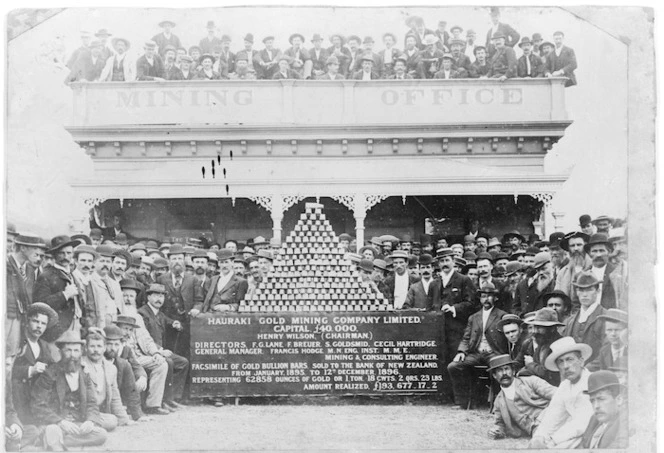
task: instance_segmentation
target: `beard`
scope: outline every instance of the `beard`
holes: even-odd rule
[[[206,274],[206,269],[201,267],[197,268],[195,270],[196,275],[197,275],[201,276]]]
[[[73,373],[80,370],[81,368],[81,363],[80,358],[74,358],[72,357],[67,359],[63,359],[64,361],[64,368],[66,373]]]
[[[552,281],[553,281],[553,277],[551,274],[547,273],[542,273],[538,275],[537,282],[537,288],[540,293],[547,288]]]
[[[583,267],[585,264],[585,253],[582,251],[574,251],[570,252],[570,260],[574,267]]]
[[[117,357],[117,352],[112,350],[108,350],[104,352],[104,357],[109,360],[115,360]]]

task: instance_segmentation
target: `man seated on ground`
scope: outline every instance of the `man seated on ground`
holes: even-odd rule
[[[177,401],[182,397],[186,378],[188,373],[189,361],[185,358],[174,353],[170,350],[161,348],[164,341],[166,325],[180,331],[182,330],[181,322],[167,317],[160,311],[164,303],[165,295],[166,291],[164,286],[159,284],[153,284],[146,290],[148,303],[138,310],[143,319],[146,328],[155,344],[160,347],[159,354],[165,358],[168,364],[169,374],[172,374],[172,379],[167,378],[167,387],[164,392],[163,405],[166,410],[174,411],[184,406]],[[154,410],[154,413],[161,413],[160,411]]]
[[[579,448],[588,449],[625,449],[628,445],[628,424],[626,410],[627,405],[624,394],[626,390],[625,386],[620,383],[617,376],[610,371],[602,370],[591,374],[588,380],[588,390],[584,393],[588,394],[593,408],[593,414],[583,435]]]
[[[606,370],[616,367],[626,367],[628,360],[628,352],[626,342],[626,330],[628,326],[628,316],[627,312],[617,309],[610,309],[598,318],[604,321],[606,340],[605,344],[601,347],[598,358],[599,362],[599,369]]]
[[[130,421],[122,402],[117,384],[117,370],[113,364],[104,359],[104,354],[106,347],[102,329],[91,327],[86,338],[86,354],[81,360],[81,366],[84,373],[88,375],[95,388],[95,400],[99,408],[102,421],[101,427],[110,432],[119,426],[135,423]]]
[[[507,437],[530,437],[539,424],[544,409],[548,406],[556,388],[545,381],[535,376],[517,377],[514,367],[517,363],[505,354],[491,358],[488,370],[496,382],[500,385],[501,389],[494,402],[494,425],[489,431],[489,437],[496,439]]]
[[[468,383],[471,378],[470,373],[474,366],[481,365],[488,365],[489,359],[496,355],[504,354],[507,350],[507,341],[504,335],[497,328],[498,323],[506,313],[494,307],[494,301],[498,291],[493,284],[489,283],[479,290],[481,310],[470,316],[464,335],[458,348],[458,352],[453,361],[448,366],[448,370],[453,387],[455,404],[463,408],[467,407],[470,396]]]
[[[551,353],[551,344],[561,338],[558,327],[564,325],[558,321],[556,312],[550,308],[542,308],[535,313],[533,318],[524,321],[532,330],[532,336],[525,341],[516,360],[522,368],[519,372],[519,376],[535,375],[545,380],[554,386],[558,386],[560,382],[560,375],[555,371],[549,371],[544,365],[547,358]]]
[[[117,368],[117,386],[119,390],[122,403],[126,408],[133,420],[140,421],[146,421],[150,418],[145,416],[141,408],[141,392],[147,388],[147,375],[145,371],[137,361],[132,349],[123,345],[123,331],[116,325],[104,327],[106,343],[105,358]]]
[[[567,449],[579,447],[585,428],[588,424],[593,413],[593,408],[587,393],[590,372],[583,366],[592,353],[592,349],[588,344],[576,343],[572,337],[564,337],[551,344],[551,353],[545,361],[545,367],[551,371],[559,371],[561,383],[552,398],[548,408],[543,415],[541,421],[533,436],[528,448],[544,448]]]
[[[523,322],[523,320],[516,315],[507,313],[503,316],[498,324],[498,328],[505,336],[507,340],[508,352],[509,355],[512,360],[516,360],[526,338],[526,332],[521,329]]]
[[[61,360],[49,367],[36,381],[31,396],[31,408],[37,425],[45,425],[44,436],[44,445],[48,450],[61,451],[67,448],[102,445],[106,440],[108,432],[101,427],[104,423],[97,404],[94,384],[87,374],[82,371],[81,365],[82,347],[84,343],[77,331],[69,329],[56,342],[61,352]]]

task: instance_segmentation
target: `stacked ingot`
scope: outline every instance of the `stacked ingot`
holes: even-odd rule
[[[323,205],[316,203],[305,203],[305,213],[301,214],[298,222],[282,244],[273,261],[273,268],[259,284],[251,299],[241,301],[239,312],[279,312],[384,311],[394,309],[382,295],[373,292],[362,283],[360,275],[349,260],[344,257],[345,253],[339,246],[339,240],[323,212]]]

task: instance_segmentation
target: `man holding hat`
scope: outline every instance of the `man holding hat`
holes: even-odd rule
[[[135,65],[126,60],[127,52],[130,48],[130,43],[127,39],[119,37],[114,37],[111,42],[115,52],[105,60],[105,65],[100,76],[100,81],[125,82],[131,82],[136,78],[135,69]],[[92,238],[92,230],[91,235]]]
[[[79,241],[72,241],[70,237],[65,235],[53,237],[48,252],[52,254],[54,259],[54,264],[43,271],[36,280],[33,295],[33,300],[43,302],[55,310],[58,315],[58,322],[52,327],[47,329],[43,337],[45,341],[51,343],[67,330],[79,332],[81,325],[81,319],[83,315],[83,304],[79,297],[79,292],[71,273],[74,247],[79,245]],[[53,351],[55,359],[58,351]]]
[[[149,414],[168,415],[171,411],[162,407],[165,390],[172,379],[172,369],[166,359],[167,352],[156,344],[144,326],[138,323],[137,319],[142,323],[142,318],[139,314],[134,316],[119,315],[115,324],[123,331],[123,349],[121,355],[130,354],[124,350],[131,350],[138,363],[147,374],[149,383],[145,400],[146,412]],[[133,370],[138,391],[146,390],[140,378],[141,374],[140,370]]]
[[[256,68],[258,79],[264,79],[271,80],[279,69],[278,64],[279,64],[278,60],[281,56],[281,51],[277,48],[273,48],[275,37],[270,35],[265,37],[262,41],[265,47],[254,57],[254,67]]]
[[[434,306],[440,306],[440,299],[441,281],[438,279],[433,279],[433,270],[434,262],[432,256],[428,254],[421,254],[418,259],[418,269],[421,280],[411,285],[408,292],[402,309],[409,309],[413,308],[431,311]]]
[[[203,301],[204,293],[203,288],[194,277],[185,273],[185,249],[179,244],[173,244],[168,255],[170,272],[157,278],[157,283],[165,288],[165,299],[163,311],[167,317],[179,322],[182,328],[178,330],[168,329],[164,341],[165,347],[186,358],[190,356],[190,329],[189,316],[197,314],[194,310],[200,310]]]
[[[205,312],[214,312],[237,311],[240,303],[244,298],[248,290],[248,285],[247,280],[234,274],[233,266],[234,264],[234,256],[231,250],[223,248],[217,253],[219,261],[220,270],[220,274],[215,276],[210,280],[210,284],[205,296],[203,303],[192,311],[192,316],[197,316],[200,311]],[[269,252],[261,248],[258,253],[263,253],[265,257]]]
[[[489,359],[495,355],[504,354],[507,350],[507,341],[502,331],[498,329],[498,324],[506,313],[493,305],[499,291],[490,283],[479,289],[481,310],[469,317],[467,325],[453,361],[449,363],[447,368],[453,387],[455,404],[466,409],[470,397],[468,383],[472,379],[471,370],[478,365],[488,365]]]
[[[541,59],[536,55],[532,53],[532,42],[528,36],[524,36],[519,43],[519,47],[523,50],[523,55],[518,59],[517,66],[517,77],[524,78],[540,78],[544,76],[544,68]]]
[[[600,282],[598,299],[604,308],[616,308],[616,297],[614,288],[610,276],[617,266],[609,261],[609,256],[613,251],[613,245],[606,234],[602,233],[596,233],[590,237],[589,242],[584,246],[584,250],[589,256],[592,262],[591,266],[584,269],[594,275],[596,279]]]
[[[24,334],[19,354],[15,358],[11,372],[13,402],[19,418],[24,425],[36,425],[32,412],[30,401],[32,389],[37,379],[54,361],[47,343],[41,338],[48,327],[57,324],[58,315],[50,306],[40,302],[36,302],[28,307],[26,314],[26,322],[23,330]]]
[[[562,334],[573,338],[578,342],[582,342],[588,344],[592,349],[592,353],[589,359],[588,368],[591,371],[596,371],[599,367],[598,356],[605,339],[604,322],[600,317],[606,313],[606,309],[600,305],[598,296],[600,283],[591,273],[581,273],[574,284],[579,298],[580,305],[580,309],[576,312],[568,319]]]
[[[406,251],[397,250],[388,257],[393,261],[394,268],[394,272],[386,277],[379,289],[381,292],[396,309],[402,309],[406,300],[410,287],[414,284],[420,281],[420,278],[408,272],[408,263],[409,257]]]
[[[136,80],[141,81],[165,81],[164,64],[162,59],[156,52],[157,44],[153,41],[147,41],[144,45],[144,54],[136,61]],[[104,237],[108,239],[113,239],[118,232],[117,230],[117,226],[114,226],[115,232],[109,237],[106,232],[104,233]]]
[[[490,15],[491,17],[492,26],[487,33],[486,38],[486,47],[488,52],[488,56],[492,57],[496,50],[494,46],[495,43],[492,38],[497,34],[501,34],[505,36],[505,44],[512,49],[519,41],[520,35],[514,28],[507,24],[500,21],[500,11],[498,7],[491,7]]]
[[[61,360],[49,367],[39,377],[33,387],[31,395],[31,409],[37,425],[45,426],[43,439],[45,449],[59,451],[70,448],[102,445],[107,437],[107,431],[101,427],[104,423],[96,401],[96,392],[94,384],[88,375],[81,368],[82,347],[84,343],[80,337],[79,330],[69,330],[65,331],[56,342],[60,350]]]
[[[601,348],[599,354],[599,369],[606,370],[616,367],[626,367],[628,360],[627,336],[628,318],[627,312],[617,309],[610,309],[598,317],[604,321],[605,327],[606,342]]]
[[[594,412],[583,435],[579,448],[586,449],[623,449],[627,448],[629,441],[628,423],[626,411],[627,404],[625,395],[626,389],[624,385],[620,384],[618,377],[610,371],[603,370],[592,373],[588,380],[588,389],[585,393],[589,396]]]
[[[517,377],[515,370],[516,363],[507,353],[490,358],[488,371],[501,388],[494,402],[494,425],[489,431],[489,438],[498,439],[508,437],[518,438],[523,437],[530,437],[540,423],[543,412],[549,404],[557,388],[536,376]]]
[[[547,409],[544,413],[540,424],[533,434],[529,448],[545,448],[568,449],[579,447],[585,428],[593,414],[593,408],[587,393],[590,373],[583,365],[592,353],[592,349],[589,345],[575,342],[572,337],[564,337],[551,344],[551,353],[545,361],[545,366],[548,370],[560,373],[561,383],[555,392]]]
[[[162,59],[164,56],[165,48],[170,45],[176,49],[182,47],[180,40],[176,35],[172,34],[172,30],[177,25],[172,21],[168,20],[164,20],[158,24],[163,31],[157,35],[153,36],[151,40],[157,45],[159,49],[159,53]]]

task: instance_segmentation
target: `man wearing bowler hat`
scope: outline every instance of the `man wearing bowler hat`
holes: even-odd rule
[[[601,348],[599,354],[599,368],[603,370],[607,370],[614,367],[626,367],[628,360],[627,335],[628,317],[627,312],[617,309],[610,309],[598,318],[604,321],[605,328],[606,342]]]
[[[506,313],[493,305],[499,291],[490,283],[479,289],[480,297],[480,302],[482,309],[469,317],[467,325],[453,361],[447,367],[453,387],[455,404],[466,409],[470,397],[468,383],[472,379],[471,370],[477,365],[488,365],[490,357],[507,353],[507,341],[503,333],[498,328],[498,324]]]
[[[505,79],[516,77],[517,73],[517,61],[514,49],[506,45],[506,35],[498,31],[492,38],[492,42],[495,50],[489,61],[490,69],[489,78],[496,78],[503,82]]]
[[[237,311],[240,303],[245,297],[248,290],[248,285],[247,280],[234,274],[233,266],[234,264],[234,256],[231,250],[227,249],[222,249],[217,253],[219,261],[220,274],[215,276],[210,280],[210,284],[202,304],[192,310],[192,316],[197,316],[201,312],[214,312]],[[264,252],[268,251],[260,249],[259,253]]]
[[[258,51],[253,49],[254,41],[254,37],[252,33],[247,33],[243,40],[244,48],[236,54],[236,63],[240,57],[244,57],[247,62],[247,71],[255,77],[253,78],[257,78],[256,69],[254,65],[254,60],[258,55]]]
[[[486,37],[486,46],[488,53],[488,57],[491,58],[496,50],[492,38],[499,33],[505,36],[505,45],[512,48],[519,42],[520,35],[514,28],[507,24],[500,21],[500,11],[498,7],[491,7],[490,15],[491,17],[492,27],[488,31]]]
[[[536,376],[517,377],[515,369],[516,362],[507,354],[491,357],[488,369],[495,381],[499,383],[501,390],[496,397],[494,404],[494,425],[489,431],[489,437],[495,439],[510,437],[516,438],[525,437],[530,437],[540,423],[543,412],[549,404],[557,388]]]
[[[57,324],[58,314],[49,306],[40,302],[35,302],[27,308],[26,319],[20,351],[13,363],[11,374],[13,397],[13,402],[19,418],[24,425],[35,425],[36,423],[33,416],[30,401],[32,389],[37,379],[54,361],[49,348],[45,341],[41,338],[48,327]]]
[[[541,59],[536,55],[532,53],[532,42],[528,36],[524,36],[519,43],[519,47],[523,50],[523,55],[518,59],[517,66],[517,77],[524,78],[540,78],[544,76],[544,68]]]
[[[586,267],[585,271],[592,273],[600,283],[598,300],[603,307],[607,309],[616,307],[616,296],[612,281],[610,276],[617,266],[609,261],[609,257],[613,250],[614,246],[605,233],[596,233],[590,237],[588,243],[584,245],[584,250],[589,256],[591,260],[591,266]]]
[[[532,318],[527,317],[523,322],[532,329],[532,336],[526,339],[516,360],[520,366],[519,376],[535,375],[545,380],[554,386],[558,386],[560,382],[560,375],[555,371],[548,370],[545,366],[546,359],[551,353],[551,344],[562,337],[557,328],[564,325],[558,319],[557,313],[552,308],[543,308],[535,312]]]
[[[74,247],[79,245],[79,241],[72,241],[68,235],[55,236],[51,241],[49,252],[53,255],[54,264],[42,272],[36,280],[33,295],[33,300],[43,302],[55,310],[58,315],[58,323],[47,329],[43,337],[45,341],[51,343],[66,331],[71,330],[80,333],[81,319],[83,315],[83,305],[80,299],[78,289],[71,274]],[[55,350],[53,358],[59,358]]]
[[[157,278],[157,282],[165,288],[165,300],[163,310],[165,315],[179,322],[182,328],[178,330],[168,329],[164,340],[165,347],[186,358],[190,356],[190,329],[189,318],[194,310],[200,311],[204,295],[203,287],[198,282],[195,277],[185,273],[184,262],[185,256],[183,247],[179,244],[174,244],[171,248],[168,256],[170,269],[168,273]]]
[[[106,59],[103,54],[104,46],[100,40],[95,40],[90,43],[89,52],[82,53],[74,64],[64,83],[80,81],[95,82],[99,81],[103,70],[106,64]]]
[[[159,54],[163,59],[166,46],[170,45],[176,49],[182,47],[180,40],[177,36],[172,33],[172,29],[176,26],[175,22],[168,20],[164,20],[158,24],[163,31],[152,37],[151,41],[155,42],[159,50]]]
[[[551,353],[545,361],[545,367],[551,371],[560,373],[561,383],[555,392],[547,409],[544,413],[540,424],[533,434],[529,448],[544,448],[569,449],[578,447],[581,442],[582,436],[594,411],[587,393],[590,373],[583,365],[592,353],[592,349],[589,345],[575,342],[572,337],[564,337],[551,344]]]
[[[433,279],[433,272],[434,262],[431,255],[427,254],[421,254],[418,259],[418,268],[421,279],[420,281],[411,285],[408,291],[403,307],[405,309],[417,308],[429,311],[436,307],[440,306],[440,291],[441,283],[439,279]]]
[[[39,377],[33,387],[31,395],[31,408],[36,424],[44,427],[43,445],[47,450],[62,451],[70,448],[102,445],[107,437],[107,431],[101,427],[104,422],[97,405],[95,387],[88,374],[84,373],[81,367],[82,349],[84,344],[78,330],[66,330],[56,342],[60,350],[61,360],[46,369]]]
[[[205,37],[200,40],[199,45],[202,54],[211,53],[215,47],[221,45],[221,40],[216,36],[217,28],[213,20],[208,20],[206,27],[207,33]]]
[[[626,387],[620,383],[618,377],[610,371],[603,370],[592,373],[588,380],[588,388],[587,393],[593,408],[593,414],[583,435],[579,448],[586,449],[623,449],[628,446],[629,438],[627,414]]]

